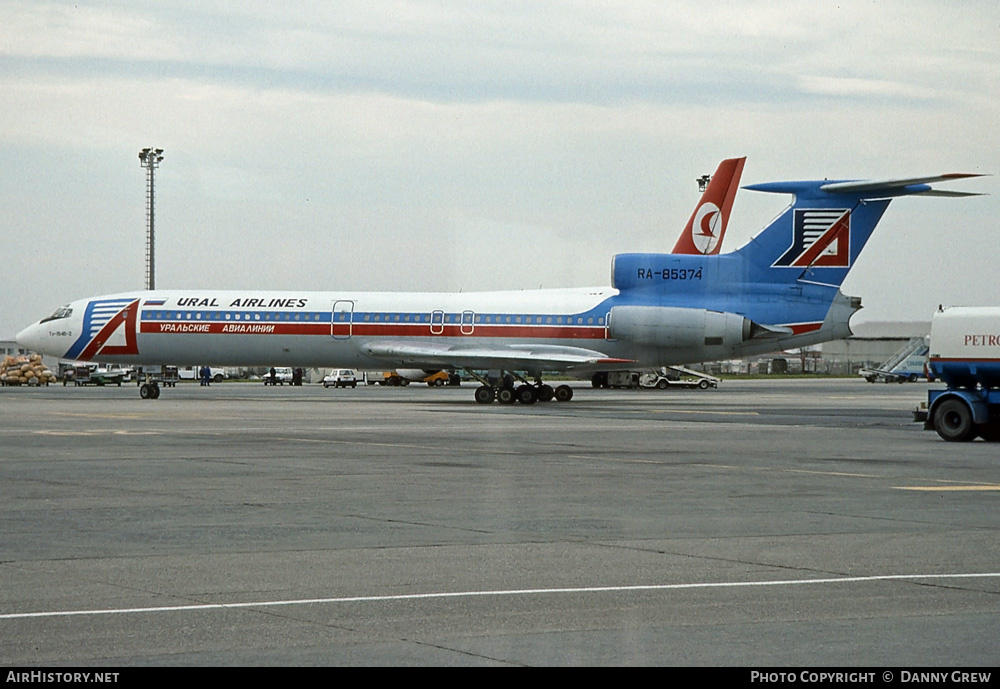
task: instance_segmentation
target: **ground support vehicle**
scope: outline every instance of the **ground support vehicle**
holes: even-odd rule
[[[93,365],[88,365],[76,366],[74,370],[73,382],[77,386],[94,385],[101,386],[114,384],[120,386],[126,378],[126,373],[118,364],[107,367],[100,367]]]
[[[640,385],[645,388],[654,388],[662,390],[670,388],[705,389],[718,387],[720,380],[711,375],[680,367],[666,367],[657,372],[644,374],[640,379]]]
[[[935,378],[947,384],[947,389],[929,391],[926,406],[914,412],[915,420],[924,421],[924,429],[936,431],[940,437],[948,441],[968,441],[978,436],[988,441],[1000,441],[1000,307],[956,307],[937,312],[932,322],[929,367]]]
[[[364,374],[365,381],[369,385],[398,386],[404,386],[409,385],[410,381],[406,378],[401,376],[395,371],[369,371]]]
[[[659,389],[676,388],[705,389],[717,387],[719,383],[719,379],[711,375],[685,368],[684,367],[665,367],[655,371],[618,371],[600,372],[593,375],[591,381],[593,388],[652,388]]]
[[[445,370],[441,370],[433,373],[426,376],[423,380],[429,387],[442,387],[446,385],[451,385],[455,386],[460,385],[461,381],[458,375]]]
[[[879,366],[873,369],[862,369],[858,374],[869,382],[874,383],[880,380],[886,383],[894,382],[901,383],[918,381],[925,373],[929,349],[928,338],[922,336],[912,338],[899,350]]]

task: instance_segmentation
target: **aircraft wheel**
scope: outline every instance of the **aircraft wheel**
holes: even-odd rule
[[[515,393],[516,400],[521,403],[527,405],[534,404],[538,399],[538,394],[534,386],[525,384],[518,387]]]
[[[151,399],[152,395],[151,390],[152,386],[148,384],[144,384],[140,386],[140,397],[143,399]]]
[[[567,385],[560,385],[554,390],[555,399],[560,402],[567,402],[571,400],[573,396],[573,388]]]
[[[496,400],[502,404],[513,404],[516,400],[515,391],[511,388],[507,387],[503,387],[496,392]]]
[[[158,399],[160,395],[161,390],[157,383],[151,383],[152,393],[152,399]]]
[[[554,397],[554,389],[549,384],[542,384],[536,387],[537,401],[544,402],[551,401]]]
[[[963,402],[956,399],[952,399],[942,402],[936,409],[934,415],[934,426],[940,437],[947,441],[961,442],[970,440],[975,437],[977,430],[973,423],[971,409]]]
[[[493,402],[495,398],[495,392],[492,387],[483,385],[477,388],[474,394],[476,402],[483,404],[488,404]]]

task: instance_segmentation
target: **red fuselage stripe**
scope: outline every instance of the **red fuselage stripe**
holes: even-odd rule
[[[416,324],[374,323],[334,324],[332,333],[330,323],[256,322],[142,321],[139,331],[144,334],[214,334],[309,335],[343,337],[355,336],[368,337],[467,337],[545,339],[580,339],[593,340],[606,338],[606,329],[602,326],[598,327],[576,326],[477,325],[441,324],[432,325],[425,323]]]

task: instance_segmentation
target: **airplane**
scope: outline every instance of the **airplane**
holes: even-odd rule
[[[139,365],[195,365],[205,360],[233,366],[341,367],[368,370],[407,368],[461,370],[481,383],[474,395],[478,403],[568,402],[574,395],[571,385],[549,386],[542,381],[543,373],[560,372],[584,379],[599,371],[668,366],[743,357],[845,338],[851,334],[849,318],[862,307],[860,298],[845,296],[839,289],[893,198],[914,195],[961,197],[979,194],[934,189],[931,184],[981,175],[959,173],[909,179],[775,182],[745,186],[748,190],[792,195],[792,203],[741,249],[721,255],[625,253],[613,257],[610,287],[456,293],[327,291],[323,292],[273,292],[202,290],[134,291],[74,301],[17,334],[18,344],[31,350],[68,359]],[[157,399],[160,388],[149,379],[140,388],[140,397]]]
[[[726,229],[746,158],[747,157],[723,160],[711,178],[695,210],[686,225],[673,249],[672,254],[715,255],[720,253]]]

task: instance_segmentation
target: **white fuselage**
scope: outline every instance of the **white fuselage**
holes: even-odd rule
[[[364,345],[378,340],[459,341],[466,345],[487,345],[508,341],[607,349],[607,301],[618,291],[606,287],[556,290],[448,293],[188,291],[167,291],[124,293],[73,302],[66,317],[41,321],[19,334],[17,339],[34,350],[82,359],[126,363],[193,365],[208,361],[218,364],[255,366],[272,365],[378,368],[390,363],[365,354]],[[119,328],[107,318],[134,303],[134,319],[122,318]],[[100,342],[101,329],[108,331]]]
[[[748,321],[741,315],[703,309],[637,305],[613,287],[460,293],[324,292],[264,292],[209,290],[132,292],[75,301],[17,335],[18,342],[32,350],[68,359],[140,365],[192,365],[338,367],[373,370],[390,368],[519,370],[537,376],[543,371],[562,371],[585,377],[594,371],[618,368],[647,368],[721,359],[807,344],[849,334],[846,321],[856,307],[836,303],[826,322],[803,333],[749,340]]]

